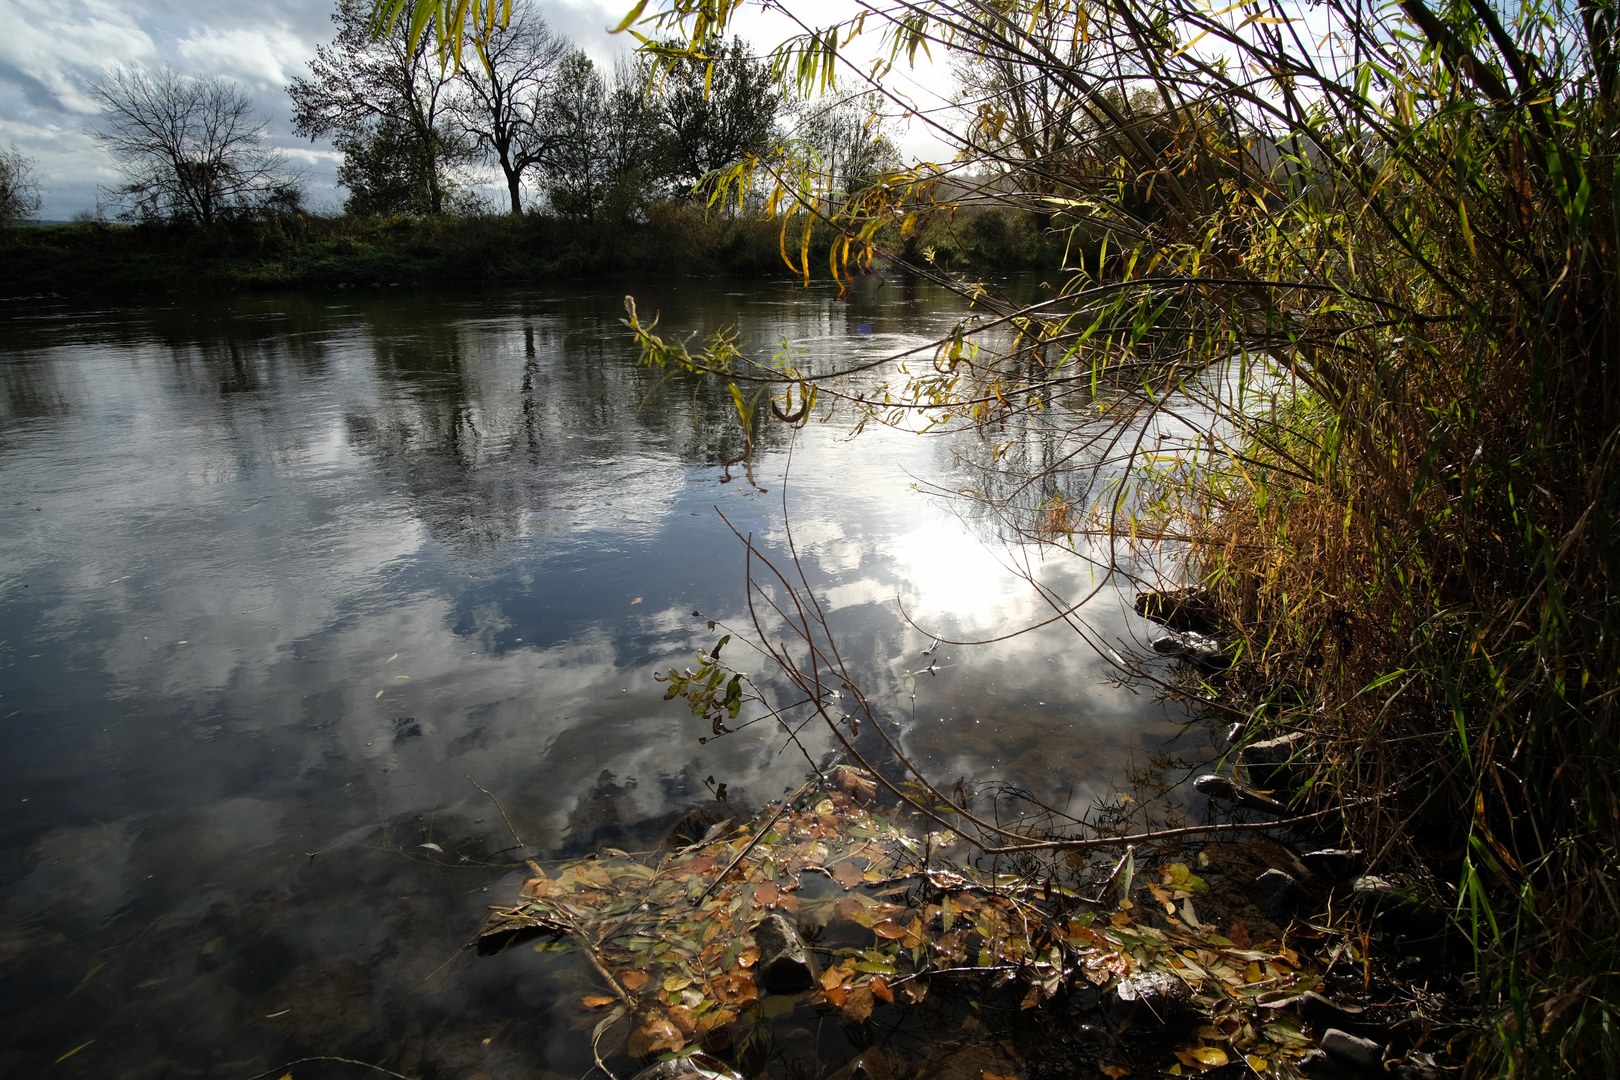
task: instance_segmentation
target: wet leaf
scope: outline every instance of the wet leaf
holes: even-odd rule
[[[634,1057],[642,1057],[666,1051],[680,1050],[685,1044],[685,1039],[672,1022],[665,1016],[652,1016],[630,1034],[628,1046],[629,1053]]]
[[[1227,1064],[1229,1057],[1223,1048],[1213,1046],[1201,1046],[1183,1050],[1176,1051],[1176,1057],[1183,1063],[1201,1070],[1214,1068]]]
[[[871,1014],[874,1004],[874,995],[870,987],[865,985],[851,988],[840,1010],[842,1018],[850,1022],[860,1022],[866,1020]]]
[[[677,1005],[670,1008],[668,1015],[670,1022],[684,1035],[690,1036],[696,1032],[697,1020],[691,1008],[685,1005]]]
[[[843,862],[835,866],[832,872],[832,876],[839,884],[848,889],[860,884],[864,881],[864,873],[851,862]]]
[[[431,851],[442,855],[444,852],[442,847],[436,843],[429,842],[418,845],[419,848]]]
[[[756,946],[749,946],[744,948],[737,958],[737,964],[741,967],[745,969],[751,968],[759,959],[761,954],[760,949]]]
[[[872,979],[868,985],[874,997],[889,1003],[894,1002],[894,996],[886,978],[879,976]]]
[[[775,883],[766,882],[756,886],[754,897],[755,902],[762,906],[768,907],[776,903],[780,894],[780,889]]]
[[[643,971],[628,971],[621,976],[621,983],[628,991],[635,991],[649,981],[649,976]]]
[[[1131,1071],[1128,1067],[1104,1063],[1100,1063],[1098,1068],[1112,1080],[1120,1080],[1124,1077],[1130,1075]]]
[[[907,936],[907,929],[894,921],[886,919],[876,923],[872,927],[873,932],[880,938],[894,940]]]
[[[678,992],[693,984],[692,978],[676,975],[671,975],[663,980],[662,986],[665,992]]]
[[[582,999],[582,1003],[588,1008],[597,1008],[613,1004],[616,1000],[613,996],[593,995],[585,995]]]

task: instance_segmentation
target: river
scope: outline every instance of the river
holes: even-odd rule
[[[352,1057],[422,1078],[581,1076],[591,1062],[574,997],[589,981],[575,957],[522,949],[483,959],[460,947],[521,876],[512,832],[540,857],[653,844],[687,812],[715,813],[711,782],[750,808],[803,781],[806,763],[764,722],[702,745],[708,726],[668,703],[653,676],[716,640],[707,620],[746,627],[742,549],[723,517],[785,565],[789,526],[805,572],[863,686],[916,760],[942,783],[1002,781],[1077,810],[1129,784],[1147,762],[1204,748],[1179,706],[1123,684],[1063,625],[984,647],[939,646],[899,615],[897,597],[920,626],[965,638],[993,636],[1048,612],[1010,567],[1019,555],[918,486],[946,486],[973,440],[815,422],[796,434],[764,423],[751,477],[725,465],[742,445],[724,397],[656,383],[618,321],[626,290],[670,332],[737,327],[744,352],[766,357],[784,343],[809,366],[887,355],[949,330],[966,305],[930,285],[895,280],[844,299],[791,283],[690,280],[450,294],[401,289],[169,300],[137,306],[11,300],[0,312],[0,1073],[20,1075],[247,1078],[310,1054]],[[1108,589],[1085,612],[1104,639],[1139,643],[1145,628]],[[1054,563],[1036,571],[1071,596],[1088,586],[1084,564]]]

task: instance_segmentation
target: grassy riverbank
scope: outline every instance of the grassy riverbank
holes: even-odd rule
[[[652,205],[643,221],[598,225],[543,216],[456,218],[274,216],[205,228],[187,223],[79,224],[17,229],[0,235],[0,297],[37,294],[92,295],[267,289],[318,289],[397,284],[473,285],[619,274],[727,274],[781,276],[790,273],[779,252],[782,221],[705,214],[701,205],[669,202]],[[1056,266],[1062,254],[1061,240],[1049,244],[1028,215],[994,211],[952,222],[941,217],[903,238],[889,237],[892,249],[920,262],[931,251],[936,266],[985,273]],[[813,234],[810,256],[814,265],[825,265],[835,232],[819,226]],[[797,224],[789,234],[797,248]]]

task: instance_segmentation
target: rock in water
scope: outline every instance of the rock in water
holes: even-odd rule
[[[1340,1066],[1346,1066],[1369,1074],[1381,1074],[1384,1053],[1381,1045],[1369,1039],[1357,1037],[1337,1028],[1330,1028],[1324,1033],[1321,1044],[1328,1057]]]
[[[797,929],[780,914],[772,913],[754,928],[754,935],[760,954],[755,979],[759,988],[768,993],[792,994],[807,989],[814,983],[815,973],[808,949]]]
[[[1280,923],[1290,918],[1307,901],[1308,897],[1295,878],[1282,870],[1269,869],[1258,876],[1254,884],[1254,900],[1262,915],[1270,921]]]
[[[633,1080],[739,1080],[737,1073],[719,1060],[700,1052],[684,1057],[657,1063],[634,1075]]]
[[[1214,800],[1228,802],[1238,806],[1280,816],[1288,814],[1287,807],[1273,799],[1236,783],[1231,779],[1215,774],[1207,774],[1197,777],[1193,782],[1194,789]]]
[[[1171,631],[1164,636],[1152,641],[1152,648],[1160,655],[1184,659],[1207,671],[1219,671],[1231,667],[1234,659],[1223,650],[1218,642],[1208,636],[1192,631]]]
[[[1166,1024],[1179,1018],[1187,1012],[1193,993],[1184,981],[1164,971],[1140,971],[1121,980],[1114,989],[1118,1009],[1123,1012],[1125,1026],[1142,1023]]]

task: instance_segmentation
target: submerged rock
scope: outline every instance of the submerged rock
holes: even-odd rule
[[[1121,980],[1114,989],[1115,1011],[1122,1015],[1123,1026],[1151,1022],[1160,1024],[1169,1023],[1189,1012],[1193,996],[1190,987],[1181,979],[1165,971],[1142,970]]]
[[[1323,1050],[1335,1064],[1367,1073],[1381,1073],[1384,1053],[1383,1046],[1372,1040],[1356,1036],[1337,1028],[1330,1028],[1324,1033],[1321,1045]]]
[[[1215,639],[1194,631],[1171,631],[1164,636],[1152,641],[1152,648],[1159,655],[1184,659],[1207,671],[1218,671],[1230,668],[1234,658],[1224,651]]]
[[[1261,914],[1271,922],[1281,922],[1292,917],[1309,898],[1294,877],[1282,870],[1268,869],[1257,877],[1254,884],[1254,901]]]
[[[1296,788],[1308,766],[1300,759],[1311,743],[1304,733],[1290,733],[1281,736],[1251,743],[1239,749],[1239,757],[1243,773],[1251,783],[1262,789]]]
[[[634,1075],[633,1080],[740,1080],[737,1073],[722,1062],[704,1053],[695,1053],[685,1057],[659,1062]]]
[[[1359,849],[1323,849],[1301,854],[1300,859],[1312,872],[1333,883],[1345,880],[1359,868],[1363,858],[1363,852]]]
[[[1235,782],[1231,779],[1217,774],[1206,774],[1196,778],[1193,782],[1194,789],[1209,798],[1242,807],[1281,816],[1288,813],[1287,807],[1278,801]]]
[[[767,993],[790,994],[808,989],[814,983],[815,973],[808,948],[795,927],[780,914],[772,913],[754,928],[754,937],[760,953],[755,979],[759,988]]]
[[[1219,622],[1218,609],[1211,594],[1205,590],[1190,587],[1182,589],[1137,593],[1134,608],[1140,616],[1177,630],[1203,632],[1214,630]]]

